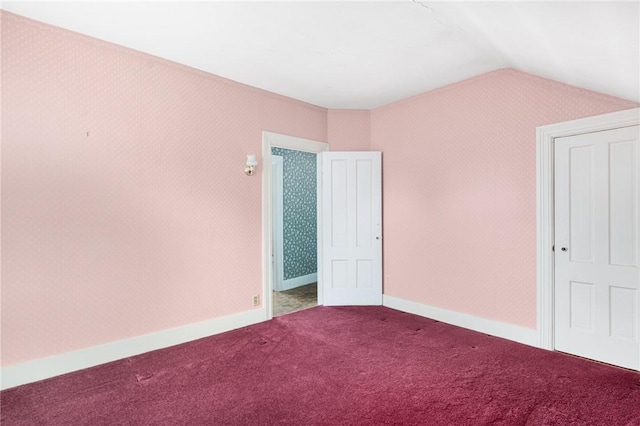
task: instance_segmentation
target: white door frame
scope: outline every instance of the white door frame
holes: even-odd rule
[[[264,131],[262,143],[262,210],[263,250],[263,307],[265,311],[265,321],[273,318],[272,296],[273,286],[271,261],[272,255],[272,219],[271,154],[272,147],[276,147],[313,153],[319,153],[329,150],[329,144],[317,141]],[[320,246],[318,246],[318,305],[322,304],[321,266]],[[318,207],[321,204],[321,179],[317,178],[317,198]],[[317,209],[318,220],[317,225],[318,237],[321,233],[322,223],[319,209]],[[317,167],[318,178],[321,176],[321,167]],[[318,245],[321,244],[321,238],[317,237]],[[317,160],[320,162],[320,155]]]
[[[553,174],[554,164],[554,140],[557,138],[638,125],[640,124],[640,108],[626,110],[539,127],[537,128],[536,157],[537,187],[537,325],[539,336],[539,347],[554,351],[554,254],[553,250],[554,240],[554,178]]]

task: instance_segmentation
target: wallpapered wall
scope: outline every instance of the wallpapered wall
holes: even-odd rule
[[[391,277],[384,290],[388,295],[518,325],[535,328],[535,126],[634,107],[635,103],[571,87],[506,68],[371,111],[331,111],[255,89],[177,64],[0,11],[2,22],[2,362],[5,366],[250,310],[253,295],[262,292],[261,245],[261,179],[243,175],[245,155],[260,152],[262,130],[329,142],[333,150],[383,150],[384,272]]]
[[[581,89],[510,69],[501,69],[374,110],[371,114],[371,150],[383,150],[384,274],[390,276],[384,287],[384,294],[450,310],[531,328],[536,328],[536,128],[543,125],[635,107],[635,103]]]
[[[271,153],[283,157],[283,267],[283,279],[286,280],[315,273],[317,272],[317,185],[316,154],[274,147]]]
[[[9,365],[255,309],[251,297],[262,292],[261,231],[261,176],[248,177],[243,173],[246,154],[260,154],[263,130],[326,141],[326,109],[262,91],[142,53],[2,12],[2,327],[2,366]]]
[[[370,133],[371,128],[370,111],[366,110],[329,110],[327,117],[328,124],[327,137],[332,150],[343,151],[370,151],[371,136]]]

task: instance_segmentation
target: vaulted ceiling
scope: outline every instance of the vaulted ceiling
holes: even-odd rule
[[[2,2],[2,9],[181,63],[224,77],[327,108],[346,109],[370,109],[502,67],[509,67],[596,91],[640,102],[640,2],[601,2],[437,2],[408,0],[384,2],[240,2],[182,1],[140,2],[122,1],[100,2]]]

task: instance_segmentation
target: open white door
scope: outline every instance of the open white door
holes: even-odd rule
[[[322,255],[323,305],[382,305],[382,245],[381,222],[381,152],[322,152],[321,156],[322,170]]]
[[[639,198],[639,126],[634,126],[555,139],[555,349],[562,351],[632,369],[640,369],[640,311],[639,242],[640,215],[638,210]]]

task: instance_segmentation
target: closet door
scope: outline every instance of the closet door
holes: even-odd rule
[[[555,139],[555,287],[554,291],[555,309],[555,349],[627,368],[640,369],[639,311],[640,303],[639,298],[640,278],[638,264],[640,216],[638,211],[639,193],[639,126],[634,126]]]

